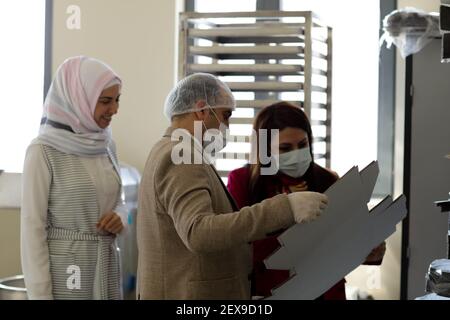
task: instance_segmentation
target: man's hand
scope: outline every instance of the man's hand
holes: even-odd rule
[[[101,217],[96,226],[98,230],[102,230],[113,234],[117,234],[121,232],[122,231],[124,227],[122,223],[122,221],[119,215],[114,212],[109,212]]]
[[[304,192],[297,192],[289,194],[288,197],[289,201],[296,223],[310,222],[318,218],[327,207],[328,203],[328,197],[324,194],[313,192],[306,191]]]

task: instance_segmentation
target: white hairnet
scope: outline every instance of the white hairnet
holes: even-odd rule
[[[208,108],[208,105],[213,108],[228,108],[234,110],[235,108],[235,100],[231,91],[228,86],[216,77],[210,74],[202,73],[195,73],[179,81],[168,95],[165,102],[164,111],[165,116],[170,120],[176,115],[184,114],[201,110]],[[204,100],[208,104],[205,107],[200,109],[195,107],[198,100]]]

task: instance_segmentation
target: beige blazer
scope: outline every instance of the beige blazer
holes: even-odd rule
[[[180,140],[172,141],[171,136],[173,129],[169,127],[163,137],[152,149],[147,160],[140,186],[137,222],[137,238],[139,255],[138,264],[138,284],[137,293],[138,299],[250,299],[251,252],[249,242],[263,238],[267,234],[292,225],[294,220],[287,196],[283,194],[250,207],[244,207],[239,211],[214,167],[208,163],[196,164],[174,164],[171,157],[172,151],[176,145],[180,146]],[[200,143],[184,130],[192,147],[190,156],[202,151]]]

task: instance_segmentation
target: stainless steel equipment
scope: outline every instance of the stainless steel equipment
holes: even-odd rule
[[[331,143],[332,53],[332,28],[322,23],[315,13],[309,12],[263,11],[254,12],[210,13],[184,12],[180,14],[179,37],[178,79],[182,78],[193,73],[202,72],[213,74],[219,77],[228,85],[235,95],[238,109],[248,116],[233,115],[230,121],[230,125],[251,126],[254,117],[249,117],[247,111],[251,111],[254,116],[264,107],[280,100],[287,100],[303,108],[313,125],[315,158],[328,167],[330,164]],[[249,152],[235,150],[227,152],[226,159],[249,159]],[[231,142],[247,142],[248,135],[237,135],[231,132]],[[229,170],[219,170],[220,176],[227,177]],[[248,93],[253,93],[255,97],[249,101]]]

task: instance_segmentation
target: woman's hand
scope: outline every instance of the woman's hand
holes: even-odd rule
[[[113,234],[117,234],[121,232],[122,231],[124,227],[122,223],[122,221],[119,215],[114,212],[109,212],[101,217],[96,226],[98,230],[102,230]]]

